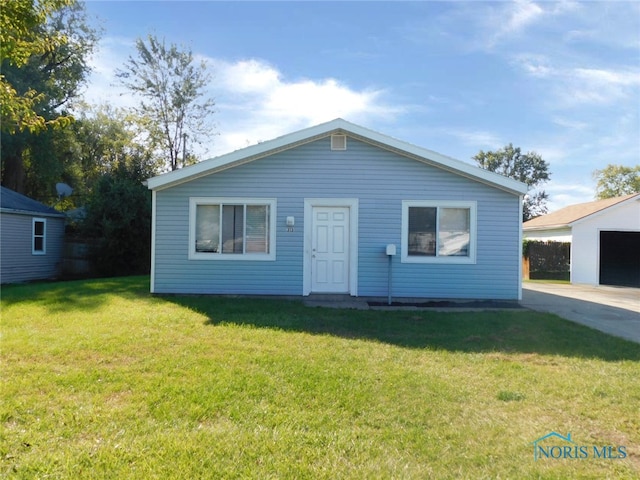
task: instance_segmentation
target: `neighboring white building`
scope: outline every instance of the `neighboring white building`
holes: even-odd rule
[[[618,285],[640,287],[640,192],[624,196],[568,206],[555,212],[535,218],[523,224],[523,239],[548,241],[571,242],[571,283]]]

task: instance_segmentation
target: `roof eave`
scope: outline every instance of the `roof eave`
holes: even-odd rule
[[[465,177],[500,189],[512,194],[521,195],[525,195],[528,191],[528,186],[523,183],[507,177],[474,166],[448,156],[389,137],[382,141],[374,138],[362,136],[356,134],[355,137],[362,141],[375,145],[379,147],[424,163]],[[353,135],[356,132],[348,132]]]
[[[555,230],[571,228],[571,224],[555,224],[555,225],[533,226],[528,227],[523,225],[523,230],[526,231],[534,231],[551,230]]]
[[[599,210],[590,214],[582,216],[582,217],[571,222],[569,224],[571,227],[584,221],[590,220],[603,214],[607,213],[612,210],[633,202],[640,202],[640,193],[639,193],[626,199],[613,204]]]
[[[160,190],[246,163],[323,138],[333,133],[343,132],[361,140],[387,150],[393,151],[430,165],[455,173],[517,195],[525,195],[529,189],[526,184],[437,153],[359,126],[341,119],[337,119],[332,121],[285,135],[269,141],[248,147],[178,170],[148,179],[146,184],[150,190]]]
[[[151,178],[146,181],[147,187],[152,190],[162,190],[198,178],[254,161],[258,159],[314,141],[329,134],[332,130],[315,133],[309,131],[319,128],[317,126],[290,134],[268,141],[237,150],[221,156],[205,160],[196,164]]]
[[[22,215],[26,215],[36,217],[43,217],[62,218],[66,217],[64,213],[60,212],[61,213],[30,211],[31,210],[14,209],[3,207],[0,210],[1,213],[5,213]]]

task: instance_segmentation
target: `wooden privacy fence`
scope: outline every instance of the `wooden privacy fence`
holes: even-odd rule
[[[94,273],[90,259],[91,250],[95,245],[97,241],[88,239],[65,238],[63,254],[62,274],[64,278],[87,278],[93,276]]]
[[[559,242],[525,241],[523,245],[523,279],[530,279],[561,280],[570,280],[570,256],[571,242]]]

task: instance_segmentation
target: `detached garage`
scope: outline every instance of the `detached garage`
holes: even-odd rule
[[[624,196],[568,206],[555,212],[531,220],[523,224],[523,238],[528,240],[571,242],[571,283],[612,285],[640,287],[640,192]]]

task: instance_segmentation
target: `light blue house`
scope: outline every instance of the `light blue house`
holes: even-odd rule
[[[393,298],[437,298],[520,299],[521,293],[521,204],[527,185],[345,121],[337,119],[147,180],[153,197],[151,291],[159,293],[244,294],[305,296],[316,293],[335,293],[367,297],[386,297],[389,292],[389,268],[392,273]]]
[[[37,201],[4,187],[0,187],[0,282],[4,284],[55,278],[61,274],[65,226],[65,215]]]

